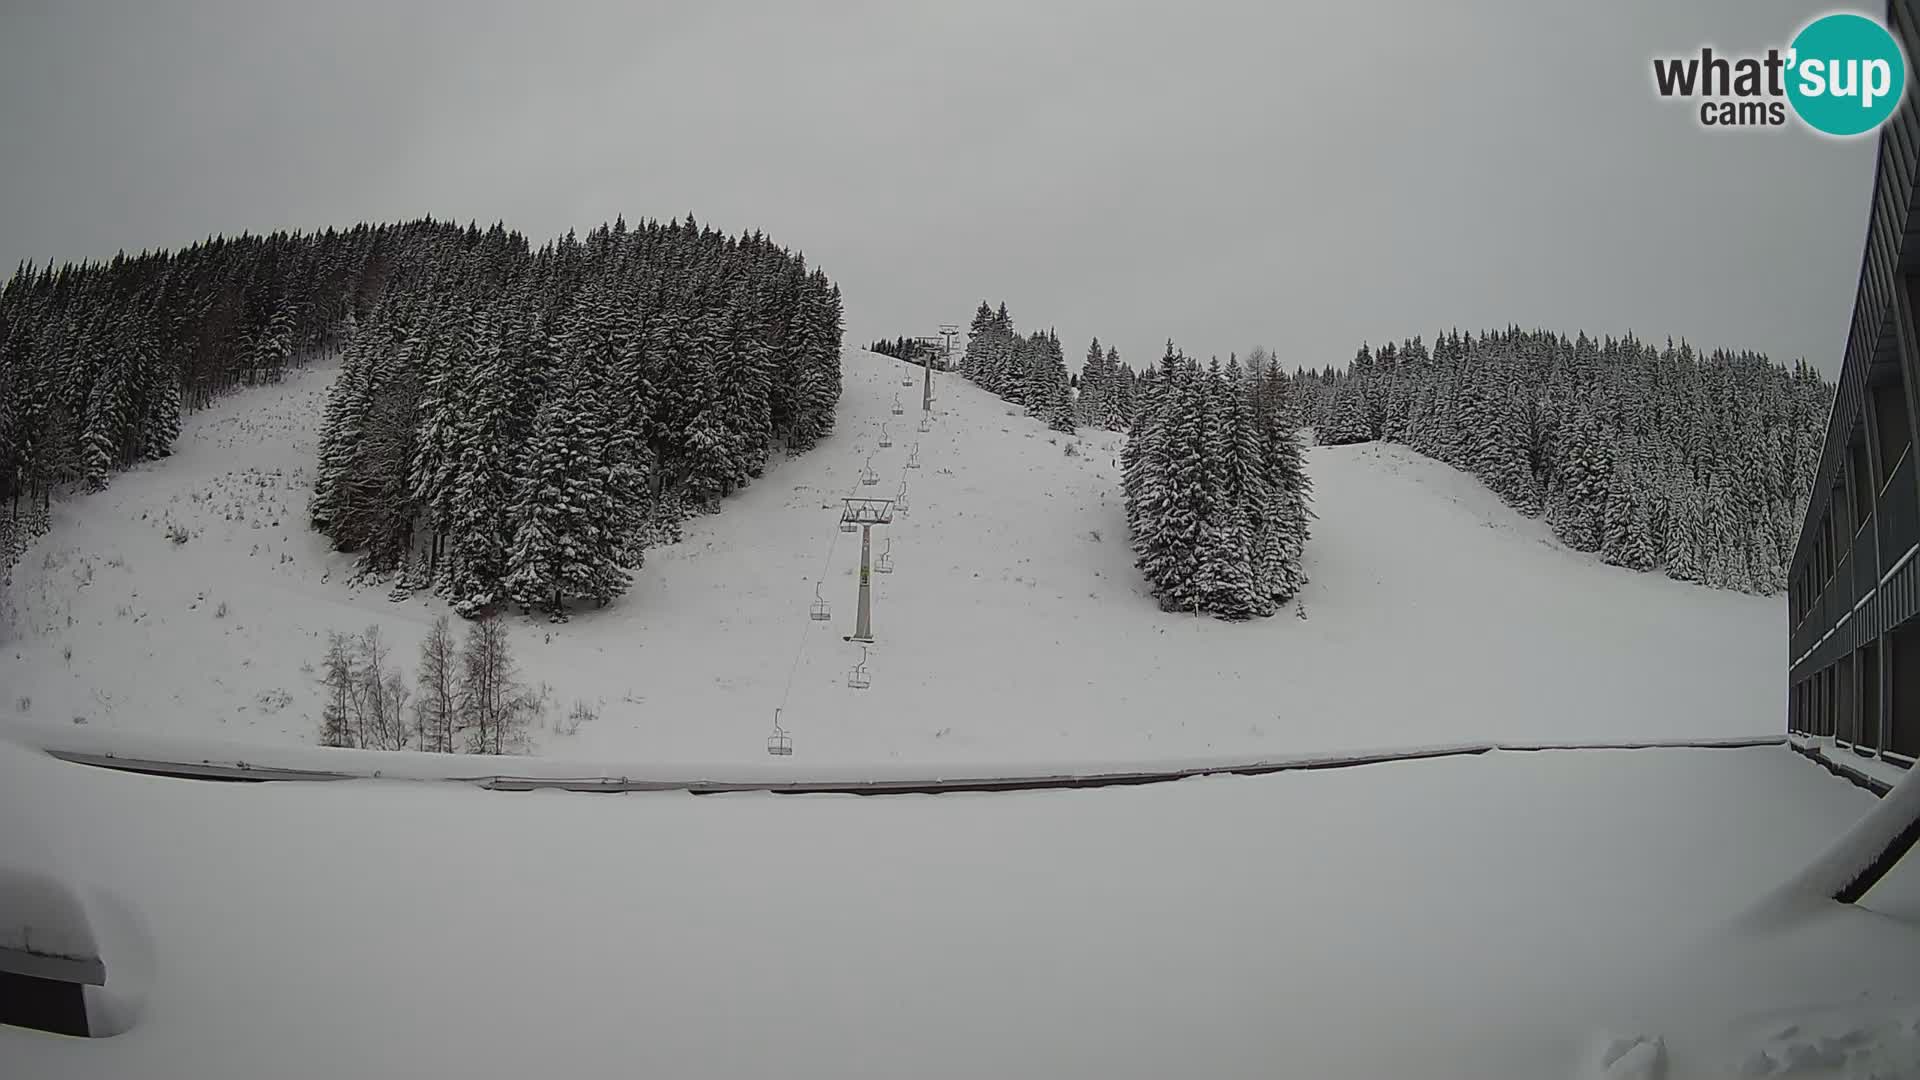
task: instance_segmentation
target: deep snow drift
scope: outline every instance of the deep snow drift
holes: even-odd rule
[[[1115,461],[1122,436],[1097,430],[1062,438],[952,375],[937,376],[933,430],[917,433],[919,381],[891,359],[852,351],[837,432],[813,453],[775,465],[720,514],[691,522],[684,543],[653,551],[626,598],[561,626],[516,618],[512,640],[527,679],[552,684],[556,716],[582,698],[600,713],[573,735],[536,731],[537,751],[572,758],[653,762],[759,760],[776,705],[795,739],[795,764],[1104,760],[1351,750],[1474,739],[1549,740],[1716,737],[1781,731],[1783,604],[1621,571],[1564,548],[1468,477],[1393,445],[1312,449],[1317,519],[1306,557],[1313,584],[1278,618],[1239,626],[1159,612],[1130,564]],[[350,556],[329,552],[303,519],[327,369],[228,399],[188,421],[175,458],[116,477],[109,491],[60,504],[54,531],[26,555],[11,587],[16,624],[0,655],[0,724],[73,725],[286,745],[316,742],[321,695],[316,675],[327,633],[380,624],[406,670],[439,603],[424,596],[392,604],[386,586],[349,588]],[[877,576],[870,690],[848,689],[859,539],[834,528],[843,495],[893,495],[908,480],[911,511],[875,535],[898,569]],[[810,623],[806,610],[823,569],[833,621]],[[882,482],[862,488],[856,477],[869,454]],[[921,469],[904,467],[917,443]]]
[[[1513,754],[1081,792],[899,797],[508,794],[392,781],[239,785],[164,780],[65,765],[0,743],[0,863],[34,829],[54,870],[89,899],[123,1036],[87,1042],[0,1028],[0,1073],[38,1079],[461,1076],[1353,1077],[1368,1080],[1551,1080],[1595,1075],[1610,1043],[1659,1039],[1675,1080],[1743,1075],[1912,1077],[1920,1062],[1920,866],[1904,866],[1858,910],[1835,906],[1768,935],[1725,935],[1726,918],[1805,863],[1873,801],[1783,748]]]

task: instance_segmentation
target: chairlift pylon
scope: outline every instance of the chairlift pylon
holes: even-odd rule
[[[860,473],[860,483],[864,486],[874,486],[878,484],[879,476],[871,467],[872,455],[869,455]]]
[[[931,422],[930,415],[923,413],[918,423],[918,431],[925,433],[930,431]]]
[[[886,546],[877,559],[874,568],[877,573],[886,574],[892,573],[894,567],[890,552],[891,538],[887,537]]]
[[[862,645],[862,658],[849,673],[846,684],[852,689],[866,689],[870,687],[871,681],[867,668],[868,652],[867,647]]]
[[[893,445],[888,425],[884,423],[881,426],[881,432],[878,444],[880,448],[889,448]]]
[[[821,594],[821,583],[816,580],[816,585],[814,599],[810,606],[809,615],[811,621],[828,621],[830,617],[830,605]]]
[[[782,710],[777,707],[774,711],[773,730],[767,740],[767,751],[770,755],[781,756],[790,756],[792,752],[792,744],[790,735],[782,728],[779,718]]]

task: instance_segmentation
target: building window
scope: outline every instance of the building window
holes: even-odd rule
[[[1824,673],[1823,698],[1823,735],[1833,737],[1838,731],[1837,704],[1838,665],[1830,665]]]
[[[1858,740],[1858,715],[1854,690],[1853,670],[1854,664],[1853,654],[1846,654],[1833,666],[1835,689],[1835,737],[1837,741],[1851,745]]]
[[[1877,478],[1876,489],[1884,492],[1892,476],[1911,448],[1912,435],[1906,404],[1902,375],[1896,366],[1887,378],[1871,388],[1871,399],[1876,423],[1881,473]]]
[[[1874,494],[1875,486],[1871,477],[1866,446],[1863,441],[1848,445],[1848,463],[1849,485],[1852,497],[1854,532],[1858,532],[1871,520],[1875,507]]]
[[[1890,675],[1888,751],[1909,758],[1920,757],[1920,616],[1896,628],[1888,637],[1889,655],[1887,659]]]
[[[1862,749],[1877,750],[1881,744],[1880,719],[1880,682],[1879,647],[1877,642],[1870,642],[1856,653],[1859,668],[1858,701],[1857,743]]]

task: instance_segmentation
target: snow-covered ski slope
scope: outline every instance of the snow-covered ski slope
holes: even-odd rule
[[[683,543],[652,551],[627,597],[561,625],[516,617],[512,639],[525,677],[553,686],[555,716],[584,699],[600,714],[573,734],[537,730],[536,751],[572,759],[665,762],[761,761],[776,706],[804,764],[1019,762],[1040,764],[1342,751],[1484,739],[1554,741],[1737,736],[1781,730],[1783,604],[1618,570],[1565,548],[1468,477],[1393,445],[1313,449],[1316,521],[1306,557],[1313,584],[1277,618],[1236,625],[1158,611],[1131,565],[1119,488],[1119,435],[1095,430],[1062,437],[953,375],[938,375],[932,430],[918,433],[919,372],[865,351],[850,351],[836,433],[813,453],[779,462],[717,515],[691,521]],[[0,656],[0,724],[72,725],[277,744],[315,742],[321,697],[316,674],[327,633],[380,624],[409,673],[425,626],[445,607],[427,596],[391,603],[386,587],[348,587],[351,562],[305,528],[304,510],[328,368],[318,367],[190,417],[175,457],[117,477],[107,492],[59,504],[54,531],[28,552],[10,588],[15,624]],[[835,528],[843,495],[894,496],[905,478],[911,510],[876,534],[876,554],[890,543],[895,572],[876,575],[871,689],[849,689],[859,541]],[[815,582],[823,575],[832,621],[808,620]],[[880,484],[863,488],[857,477],[870,454]],[[917,443],[921,469],[904,467]]]
[[[1781,748],[1513,754],[1130,788],[960,797],[517,795],[390,781],[245,785],[183,782],[68,765],[0,743],[0,856],[71,883],[88,912],[108,975],[95,1009],[125,1034],[87,1042],[0,1027],[0,1075],[41,1080],[592,1076],[1024,1078],[1310,1077],[1328,1080],[1702,1080],[1920,1075],[1920,865],[1901,866],[1860,909],[1837,906],[1772,934],[1720,936],[1728,918],[1796,871],[1873,803],[1873,797]],[[1609,1043],[1660,1039],[1666,1072],[1601,1071]]]

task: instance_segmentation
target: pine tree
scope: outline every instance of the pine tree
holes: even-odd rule
[[[1323,445],[1340,445],[1368,441],[1370,434],[1366,416],[1366,394],[1360,382],[1355,377],[1350,377],[1337,385],[1328,408],[1328,415],[1323,427],[1316,431],[1317,438]]]
[[[546,611],[555,622],[567,619],[567,598],[585,598],[603,604],[625,586],[627,580],[618,538],[608,526],[619,518],[610,493],[595,481],[601,477],[608,434],[600,427],[604,413],[598,394],[598,372],[575,362],[540,408],[529,444],[512,515],[516,528],[509,556],[505,589],[524,608]],[[717,432],[712,453],[719,453]]]
[[[1112,392],[1109,375],[1106,365],[1106,357],[1096,336],[1091,342],[1080,373],[1078,393],[1075,399],[1075,416],[1080,423],[1090,426],[1102,426],[1110,410],[1109,402]]]

